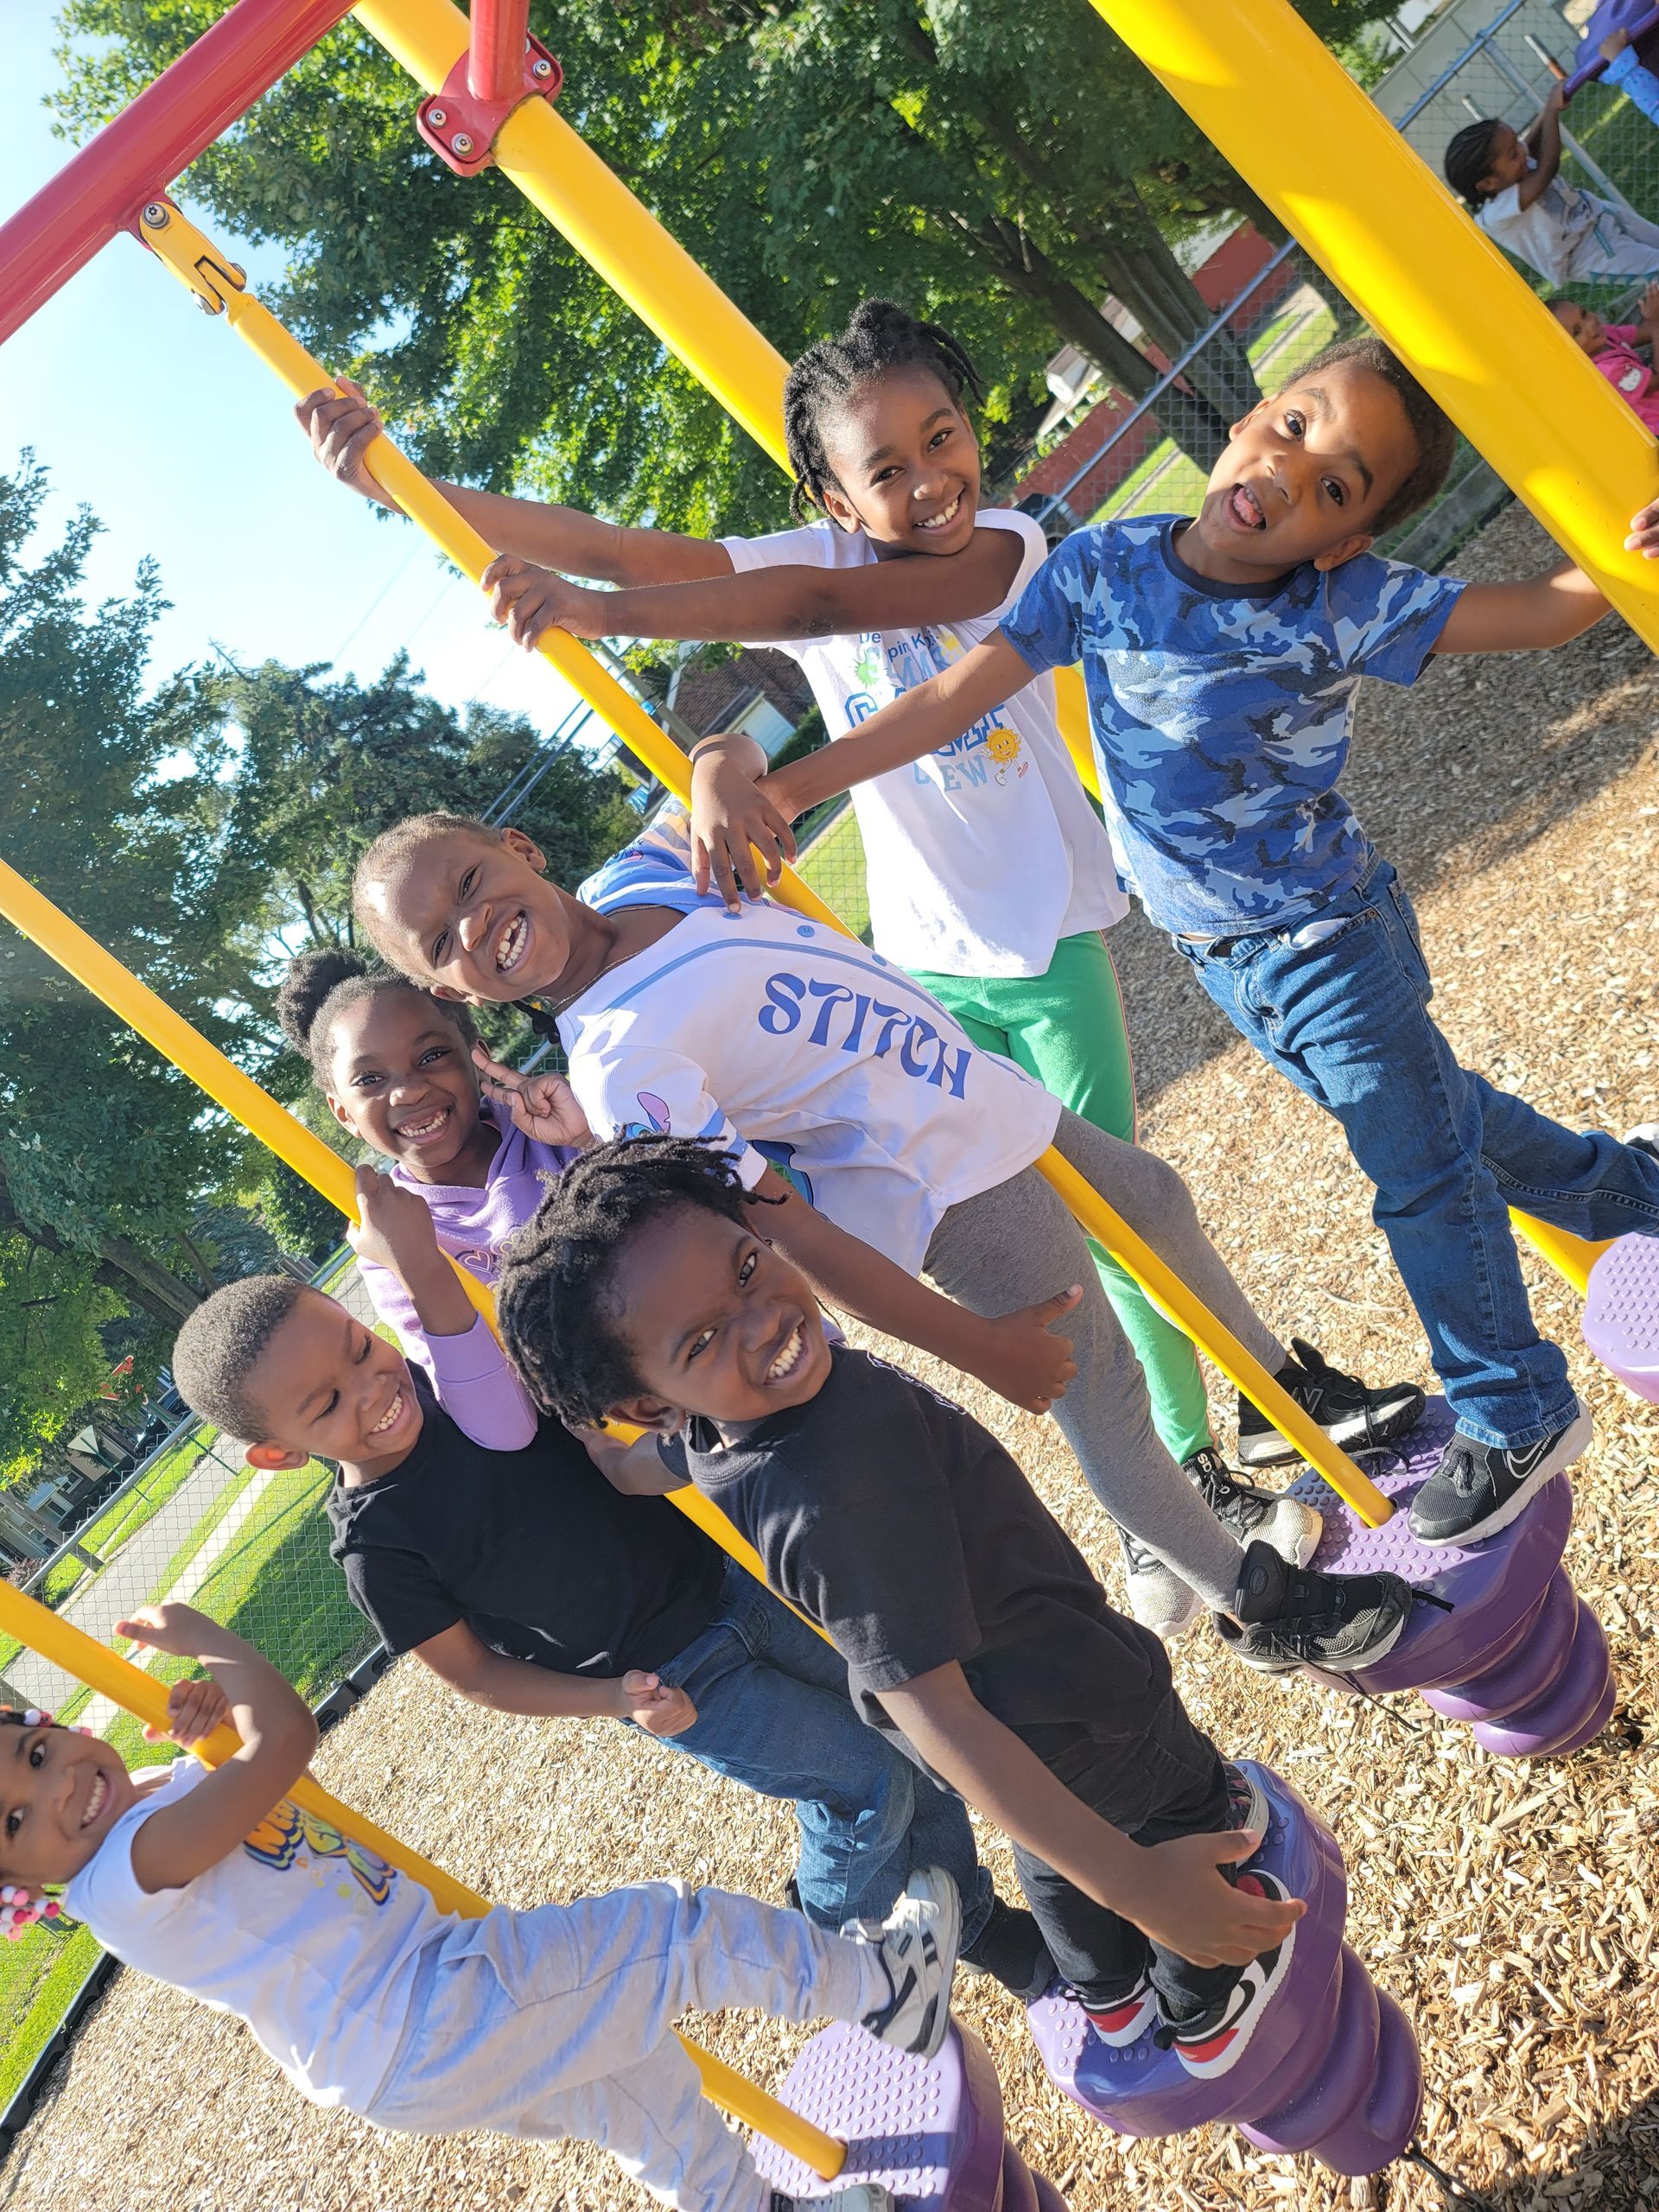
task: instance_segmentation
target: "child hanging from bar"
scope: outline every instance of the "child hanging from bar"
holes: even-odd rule
[[[703,1137],[732,1151],[747,1186],[781,1200],[771,1232],[832,1302],[893,1337],[935,1353],[1031,1410],[1054,1409],[1095,1492],[1115,1519],[1209,1605],[1243,1623],[1239,1654],[1269,1670],[1304,1661],[1344,1671],[1382,1655],[1401,1634],[1411,1599],[1397,1577],[1327,1575],[1289,1563],[1259,1538],[1242,1547],[1152,1435],[1143,1376],[1105,1299],[1075,1219],[1035,1165],[1052,1141],[1317,1421],[1344,1421],[1356,1394],[1383,1413],[1401,1399],[1292,1359],[1252,1309],[1203,1234],[1186,1188],[1167,1166],[1071,1115],[1011,1062],[979,1049],[934,1000],[880,954],[762,899],[730,910],[692,883],[683,817],[670,817],[600,871],[575,899],[544,880],[543,855],[522,832],[436,814],[396,824],[363,855],[353,895],[361,927],[385,957],[440,996],[480,1002],[539,1000],[558,1027],[577,1099],[596,1133],[648,1128]],[[914,1280],[925,1264],[948,1297]],[[1069,1271],[1071,1288],[1042,1296]]]
[[[473,1703],[530,1717],[597,1718],[627,1723],[762,1795],[792,1804],[800,1840],[793,1900],[822,1928],[885,1916],[916,1867],[943,1866],[962,1895],[963,1956],[1024,1998],[1047,1976],[1048,1959],[1035,1923],[997,1898],[959,1800],[916,1788],[910,1764],[862,1726],[850,1701],[845,1667],[830,1647],[673,1507],[621,1500],[595,1473],[578,1440],[536,1410],[439,1249],[422,1198],[367,1167],[358,1172],[360,1223],[347,1232],[359,1259],[396,1283],[415,1314],[436,1382],[333,1300],[287,1277],[251,1277],[217,1290],[184,1324],[173,1356],[178,1386],[194,1413],[241,1439],[253,1466],[295,1470],[315,1456],[339,1467],[327,1507],[349,1594],[393,1654],[410,1652]]]
[[[865,299],[839,336],[808,348],[789,373],[784,405],[798,530],[714,541],[607,524],[579,511],[444,486],[445,493],[505,555],[489,572],[497,612],[527,647],[555,624],[581,634],[769,642],[799,660],[834,739],[989,632],[1043,562],[1047,544],[1036,521],[981,505],[981,456],[969,406],[982,388],[972,361],[950,334],[885,299]],[[1027,681],[954,747],[855,789],[875,950],[912,974],[982,1049],[1010,1057],[1082,1118],[1131,1143],[1136,1135],[1134,1079],[1122,998],[1104,933],[1126,911],[1105,831],[1084,797],[1058,729],[1052,677]],[[1319,1516],[1299,1501],[1234,1478],[1219,1452],[1193,1346],[1120,1266],[1091,1245],[1093,1265],[1146,1376],[1154,1433],[1230,1530],[1305,1565],[1319,1540]],[[758,889],[751,840],[776,864],[795,849],[787,822],[753,791],[767,760],[753,739],[709,738],[694,749],[692,842],[699,888],[713,876],[734,902],[740,881]],[[383,499],[361,461],[378,420],[351,386],[350,396],[313,394],[296,410],[324,464],[359,493]],[[1192,1622],[1199,1599],[1149,1548],[1120,1531],[1132,1610],[1166,1637]],[[1412,1425],[1423,1402],[1414,1385],[1383,1404],[1325,1370],[1332,1435],[1346,1448],[1382,1440]],[[1242,1458],[1251,1465],[1289,1461],[1294,1451],[1246,1403],[1240,1408]],[[619,583],[619,592],[586,590],[553,572],[563,567]],[[1319,1354],[1292,1338],[1305,1370],[1317,1371]]]
[[[314,2103],[344,2107],[391,2131],[434,2136],[483,2128],[519,2137],[594,2141],[674,2212],[792,2212],[791,2201],[768,2189],[742,2144],[700,2094],[698,2073],[672,2027],[683,2010],[753,2006],[798,2022],[825,2016],[854,2022],[896,2048],[931,2056],[944,2036],[957,1923],[954,1886],[937,1869],[918,1873],[883,1927],[859,1941],[823,1932],[798,1914],[720,1891],[657,1881],[575,1902],[465,1919],[441,1910],[423,1885],[289,1801],[318,1740],[312,1713],[254,1648],[186,1605],[145,1607],[115,1630],[152,1649],[200,1662],[209,1679],[176,1681],[168,1694],[171,1740],[187,1746],[233,1719],[242,1747],[214,1770],[189,1758],[131,1773],[111,1744],[35,1710],[0,1709],[0,1923],[13,1936],[61,1902],[117,1959],[247,2023],[262,2048]],[[893,2212],[886,2190],[862,2183],[811,2200],[838,2212]]]
[[[1445,477],[1454,438],[1447,419],[1381,341],[1365,337],[1333,346],[1236,426],[1196,517],[1136,518],[1079,531],[1062,543],[996,632],[946,674],[909,693],[836,751],[832,781],[882,772],[945,744],[1027,671],[1083,660],[1100,772],[1121,858],[1140,899],[1215,1001],[1266,1058],[1340,1122],[1357,1164],[1377,1187],[1374,1211],[1424,1326],[1457,1426],[1439,1467],[1412,1499],[1412,1531],[1428,1547],[1469,1543],[1503,1529],[1589,1443],[1591,1418],[1573,1391],[1561,1351],[1535,1332],[1507,1213],[1512,1205],[1592,1241],[1659,1227],[1659,1164],[1647,1143],[1567,1129],[1457,1063],[1428,1011],[1431,981],[1406,889],[1366,836],[1338,787],[1361,676],[1414,683],[1437,653],[1510,652],[1567,642],[1608,611],[1600,593],[1570,563],[1527,582],[1468,585],[1373,557],[1371,542],[1431,499]],[[790,804],[811,804],[819,785],[809,761],[791,779]],[[1633,543],[1651,542],[1659,509],[1636,517]]]
[[[732,1159],[706,1142],[651,1136],[603,1146],[574,1166],[510,1249],[500,1287],[500,1319],[510,1353],[538,1402],[574,1424],[625,1420],[652,1432],[628,1448],[595,1447],[618,1485],[660,1492],[690,1478],[727,1512],[761,1554],[770,1584],[825,1629],[847,1659],[861,1711],[1012,1837],[1020,1880],[1059,1969],[1106,2044],[1126,2048],[1152,2028],[1195,2075],[1224,2075],[1243,2053],[1289,1963],[1300,1905],[1261,1870],[1243,1871],[1266,1825],[1258,1796],[1193,1726],[1173,1690],[1166,1648],[1148,1630],[1120,1616],[1007,1452],[968,1414],[893,1367],[847,1345],[830,1348],[810,1282],[768,1240],[768,1208],[746,1191]]]
[[[1487,235],[1556,286],[1620,281],[1659,275],[1659,226],[1560,176],[1563,83],[1557,80],[1524,138],[1502,118],[1484,118],[1462,127],[1450,140],[1444,156],[1444,175]]]

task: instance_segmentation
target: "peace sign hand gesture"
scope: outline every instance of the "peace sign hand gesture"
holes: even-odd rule
[[[524,1074],[493,1059],[481,1045],[474,1045],[471,1057],[491,1095],[508,1105],[514,1126],[534,1141],[584,1150],[596,1141],[570,1084],[557,1073]]]

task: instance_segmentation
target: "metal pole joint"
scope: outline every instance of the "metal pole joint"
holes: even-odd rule
[[[504,99],[475,95],[469,82],[469,54],[464,51],[457,59],[440,90],[420,103],[416,111],[416,127],[423,140],[454,173],[473,176],[493,164],[495,142],[507,118],[529,99],[557,99],[563,80],[562,65],[543,42],[532,35],[526,39],[520,85]]]
[[[191,257],[158,251],[158,257],[195,297],[198,306],[211,316],[225,313],[230,294],[246,291],[246,270],[207,251]],[[181,224],[187,232],[193,231],[174,203],[163,197],[147,202],[130,228],[142,243],[155,249],[160,234]]]

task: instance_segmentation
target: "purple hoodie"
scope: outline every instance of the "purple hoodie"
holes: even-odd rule
[[[481,1113],[501,1134],[482,1189],[423,1183],[395,1161],[389,1171],[394,1181],[422,1198],[430,1211],[440,1248],[482,1282],[494,1287],[507,1238],[533,1216],[547,1190],[578,1154],[575,1147],[551,1145],[527,1137],[512,1123],[508,1109],[486,1096],[480,1102]],[[359,1272],[378,1315],[396,1331],[406,1357],[423,1366],[435,1381],[433,1356],[406,1290],[393,1273],[373,1263],[359,1262]]]

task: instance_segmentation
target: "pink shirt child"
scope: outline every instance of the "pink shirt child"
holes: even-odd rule
[[[1652,365],[1637,348],[1636,341],[1642,334],[1641,325],[1604,325],[1605,346],[1592,357],[1595,367],[1607,378],[1632,407],[1646,427],[1659,435],[1659,391]]]

